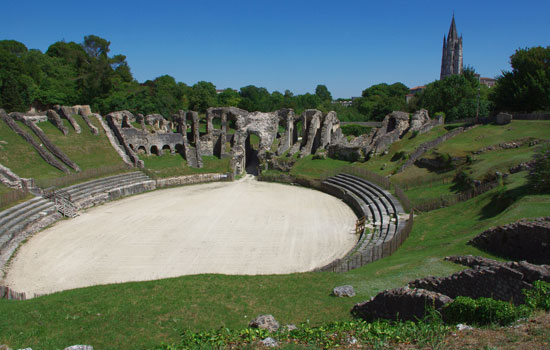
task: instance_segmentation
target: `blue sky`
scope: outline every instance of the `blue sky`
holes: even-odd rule
[[[548,20],[550,1],[482,1],[344,1],[285,1],[250,0],[242,1],[170,1],[166,0],[146,1],[20,1],[2,1],[0,8],[2,15],[0,38],[22,41],[27,47],[46,51],[49,45],[59,40],[82,42],[85,35],[94,34],[111,41],[111,54],[125,54],[135,77],[140,82],[166,74],[190,85],[200,80],[211,81],[219,88],[231,87],[236,89],[250,84],[265,87],[270,91],[288,89],[295,93],[313,92],[317,84],[325,84],[335,97],[359,96],[362,90],[376,83],[400,81],[410,87],[427,83],[439,78],[443,35],[448,32],[454,10],[458,32],[464,36],[464,64],[473,66],[482,76],[495,77],[503,70],[510,70],[509,57],[519,47],[550,46],[550,27]]]

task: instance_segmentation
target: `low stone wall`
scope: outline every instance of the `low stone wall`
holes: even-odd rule
[[[550,264],[550,217],[543,217],[532,220],[523,220],[510,224],[489,229],[471,240],[469,243],[480,249],[514,260],[525,260],[532,263],[541,264]]]
[[[211,173],[207,173],[203,174],[198,174],[157,179],[156,182],[156,187],[159,188],[187,185],[194,184],[210,182],[221,181],[229,181],[233,178],[229,174]]]
[[[368,321],[373,321],[380,318],[394,320],[412,320],[421,319],[426,316],[427,307],[432,306],[439,311],[443,306],[452,301],[452,299],[443,294],[431,291],[420,289],[410,289],[406,287],[383,291],[366,302],[356,304],[353,308],[351,312],[354,316],[359,317]]]
[[[128,196],[156,189],[156,183],[153,179],[149,181],[141,182],[136,184],[132,184],[124,186],[118,187],[107,192],[109,201]]]
[[[523,280],[524,276],[521,272],[506,266],[499,266],[485,267],[477,266],[472,269],[467,269],[446,277],[435,277],[431,276],[413,281],[409,284],[411,287],[424,289],[444,294],[454,299],[458,296],[467,296],[475,299],[485,297],[506,301],[511,301],[515,304],[522,304],[524,301],[523,289],[531,289],[533,285]]]
[[[524,302],[524,297],[522,289],[533,289],[533,282],[540,280],[550,282],[550,265],[536,265],[525,262],[501,262],[490,259],[471,256],[456,256],[446,257],[445,260],[472,267],[446,277],[435,277],[431,276],[410,282],[407,287],[388,290],[379,293],[368,301],[355,305],[351,311],[354,315],[369,320],[380,318],[390,319],[394,320],[399,319],[404,320],[424,317],[425,307],[433,306],[437,310],[457,297],[462,296],[473,298],[487,297],[514,303],[516,305]]]

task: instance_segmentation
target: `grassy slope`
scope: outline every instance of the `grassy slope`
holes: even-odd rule
[[[68,157],[79,165],[82,170],[122,164],[122,160],[110,144],[103,130],[97,121],[92,119],[92,123],[99,129],[99,135],[93,135],[84,120],[79,116],[74,116],[82,130],[81,134],[76,133],[67,120],[62,120],[70,131],[66,137],[50,121],[37,124],[53,143],[63,151]],[[38,179],[47,179],[60,177],[64,174],[52,166],[48,165],[24,139],[12,131],[3,121],[0,125],[0,139],[6,141],[0,154],[0,162],[20,176]],[[18,122],[18,125],[40,143],[41,143],[31,130],[23,124]]]
[[[59,348],[78,343],[88,343],[97,348],[140,349],[151,347],[161,343],[178,341],[180,332],[185,329],[201,330],[224,326],[234,328],[245,327],[251,318],[263,313],[272,313],[281,323],[299,323],[308,320],[313,324],[350,319],[349,311],[355,302],[364,301],[381,290],[404,285],[409,281],[428,275],[446,275],[462,268],[442,260],[445,256],[453,254],[472,254],[490,256],[465,243],[475,235],[492,226],[508,223],[524,217],[544,216],[550,214],[550,195],[526,195],[524,186],[526,172],[511,175],[509,184],[462,203],[416,216],[413,230],[410,237],[394,255],[344,274],[326,273],[313,273],[267,276],[241,276],[201,275],[147,282],[100,286],[69,291],[22,302],[0,300],[0,343],[6,343],[16,348],[26,346],[47,349]],[[298,162],[292,172],[309,176],[321,175],[326,168],[334,168],[350,163],[334,160],[318,161],[307,157]],[[333,287],[348,283],[355,287],[358,296],[348,299],[334,298],[329,295]],[[428,188],[415,189],[418,197],[429,192]],[[449,192],[451,186],[443,186],[433,191]],[[165,157],[153,158],[164,161]]]
[[[60,130],[55,127],[52,123],[40,123],[39,127],[45,132],[49,139],[83,170],[94,168],[98,168],[106,166],[121,165],[123,162],[111,145],[98,121],[91,117],[90,119],[93,125],[97,127],[99,131],[99,135],[93,135],[81,116],[73,116],[82,129],[81,133],[77,134],[72,128],[67,120],[63,119],[64,124],[70,131],[68,135],[64,136]]]
[[[31,145],[26,142],[23,138],[14,132],[2,121],[0,121],[0,140],[7,142],[3,144],[0,153],[0,163],[10,168],[13,172],[22,177],[57,177],[62,175],[63,173],[55,168],[47,164],[34,149]]]
[[[158,177],[165,177],[187,175],[202,173],[225,173],[230,172],[230,158],[226,158],[220,159],[215,156],[203,156],[203,168],[193,168],[188,166],[186,161],[180,154],[171,154],[167,153],[161,156],[152,155],[148,156],[144,155],[140,157],[145,162],[145,167]]]

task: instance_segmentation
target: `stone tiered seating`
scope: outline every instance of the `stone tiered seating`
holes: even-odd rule
[[[363,214],[372,225],[373,229],[362,234],[354,248],[341,260],[330,265],[327,269],[342,271],[361,266],[369,262],[379,259],[387,254],[388,246],[395,243],[394,238],[398,233],[399,229],[405,225],[400,220],[399,215],[404,213],[402,206],[389,192],[370,182],[358,177],[347,174],[339,174],[325,180],[323,185],[336,187],[359,203],[354,207],[359,207],[363,210]],[[350,262],[353,266],[351,267],[347,266]],[[341,267],[346,264],[345,268]]]
[[[50,216],[54,216],[57,212],[54,204],[48,200],[42,197],[35,197],[35,198],[14,206],[4,211],[0,212],[0,269],[6,262],[19,242],[26,237],[20,237],[21,233],[25,232],[27,228],[40,221]]]
[[[138,193],[156,188],[155,181],[150,179],[147,175],[139,171],[127,173],[99,179],[63,188],[70,196],[70,200],[80,209],[87,208],[100,203],[117,198],[121,196]]]

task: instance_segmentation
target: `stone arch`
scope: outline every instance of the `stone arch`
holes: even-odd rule
[[[163,146],[162,149],[162,154],[166,154],[166,151],[168,151],[168,153],[172,153],[172,147],[171,149],[170,145],[167,144]]]
[[[175,147],[175,152],[183,155],[185,152],[185,150],[183,144],[176,144]]]
[[[150,153],[159,156],[161,155],[160,151],[157,145],[152,145],[150,149]]]
[[[147,152],[146,148],[142,145],[138,147],[137,152],[139,154],[147,154]]]

